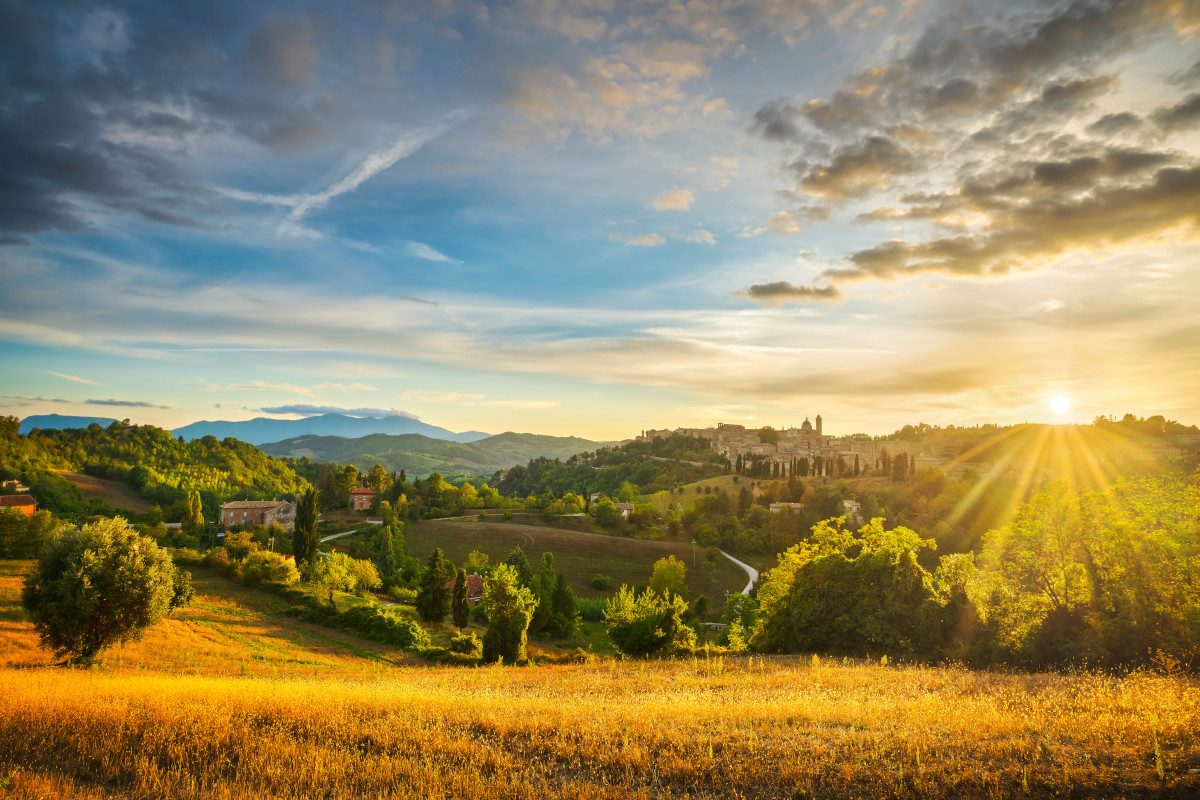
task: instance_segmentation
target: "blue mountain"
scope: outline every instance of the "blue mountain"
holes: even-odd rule
[[[408,417],[396,415],[383,417],[354,417],[333,413],[292,420],[257,418],[246,421],[200,421],[172,430],[173,434],[189,440],[211,435],[219,439],[232,437],[254,445],[280,441],[306,435],[358,438],[374,434],[397,435],[415,433],[433,438],[462,443],[470,443],[489,437],[490,433],[471,431],[458,433]]]

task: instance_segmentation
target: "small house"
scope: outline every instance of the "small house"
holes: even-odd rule
[[[28,516],[33,516],[37,510],[37,504],[35,500],[28,495],[10,495],[6,496],[0,496],[0,508],[10,508],[15,509],[24,513]]]
[[[353,511],[361,511],[368,510],[372,504],[376,492],[368,488],[360,487],[350,491],[350,495],[351,507]]]
[[[479,605],[482,601],[483,597],[483,590],[485,579],[481,576],[477,574],[471,574],[466,576],[467,582],[467,603],[472,607]],[[453,591],[457,578],[447,581],[446,588]]]

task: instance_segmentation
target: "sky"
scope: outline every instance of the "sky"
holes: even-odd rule
[[[245,2],[60,2],[5,0],[0,14],[0,414],[78,414],[175,427],[202,419],[292,418],[327,411],[406,414],[453,430],[520,431],[616,440],[652,428],[738,423],[782,427],[822,414],[826,433],[887,433],[907,423],[1078,422],[1130,412],[1200,423],[1200,2],[1178,0],[943,2],[936,0],[632,0]]]

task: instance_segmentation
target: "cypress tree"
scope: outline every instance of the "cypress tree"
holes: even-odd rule
[[[469,606],[467,597],[468,583],[465,569],[459,569],[453,591],[452,606],[452,619],[455,626],[460,629],[467,627],[469,616]]]
[[[574,634],[578,628],[580,621],[580,615],[574,593],[560,572],[556,577],[556,587],[552,597],[550,621],[548,627],[551,633],[557,637],[566,637]]]
[[[293,537],[293,549],[295,559],[298,565],[307,563],[311,564],[316,558],[319,542],[319,537],[316,530],[317,520],[317,492],[310,488],[301,497],[297,505]]]
[[[450,609],[452,598],[452,591],[446,585],[454,574],[454,566],[444,558],[441,548],[436,548],[429,558],[425,570],[423,571],[415,603],[419,616],[427,622],[442,622]]]
[[[553,568],[553,554],[548,552],[543,554],[540,572],[536,583],[533,588],[538,604],[534,611],[529,627],[530,632],[537,633],[546,628],[550,619],[553,596],[557,582],[556,574]]]
[[[392,537],[391,524],[381,526],[378,544],[378,552],[375,560],[380,576],[386,580],[396,572],[396,562]]]

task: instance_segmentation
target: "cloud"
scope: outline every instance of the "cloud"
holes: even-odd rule
[[[1185,167],[1162,167],[1143,178],[1143,173],[1172,156],[1163,154],[1116,150],[1102,157],[1028,165],[991,183],[967,182],[952,194],[921,198],[909,215],[933,219],[961,213],[977,214],[985,220],[979,230],[924,242],[890,241],[851,254],[848,267],[827,269],[820,277],[830,280],[895,279],[920,272],[978,276],[999,275],[1048,263],[1072,251],[1095,251],[1164,236],[1179,242],[1200,239],[1200,165]]]
[[[48,374],[74,382],[91,385],[104,385],[98,382],[80,377],[49,371]]]
[[[267,414],[312,416],[327,414],[339,414],[355,417],[368,417],[381,418],[391,416],[399,416],[414,419],[420,419],[417,415],[393,408],[348,408],[325,405],[298,404],[261,408],[260,411]]]
[[[1143,123],[1142,118],[1136,114],[1127,111],[1106,114],[1087,127],[1087,131],[1093,135],[1105,138],[1110,138],[1142,129]]]
[[[409,401],[436,404],[448,404],[475,403],[484,399],[486,395],[480,394],[452,392],[446,392],[427,390],[410,390],[402,393],[401,398]]]
[[[675,210],[689,210],[695,199],[693,192],[685,188],[676,187],[670,190],[666,191],[653,201],[653,208],[658,211]]]
[[[42,396],[27,396],[5,395],[0,397],[0,400],[7,401],[18,401],[15,403],[5,403],[5,405],[12,407],[23,407],[35,403],[46,403],[65,404],[73,401],[60,398],[49,398]]]
[[[355,383],[348,385],[337,383],[326,382],[318,384],[313,388],[319,391],[330,389],[339,391],[346,393],[353,391],[379,391],[379,388],[363,383]]]
[[[799,302],[806,303],[840,301],[844,299],[843,293],[834,286],[798,286],[786,281],[777,281],[772,283],[753,285],[745,292],[739,291],[735,295],[774,305],[791,302]]]
[[[151,403],[143,401],[134,401],[111,399],[88,399],[83,402],[91,405],[138,408],[146,408],[169,409],[170,406]]]
[[[208,391],[267,391],[294,394],[311,397],[315,396],[316,392],[313,388],[295,385],[290,383],[273,383],[257,380],[249,383],[228,384],[223,387],[216,385],[207,385],[202,388]]]
[[[619,233],[611,233],[608,238],[612,241],[620,242],[629,246],[648,247],[655,247],[660,246],[666,243],[666,239],[657,233],[650,233],[635,235],[627,235]]]
[[[372,152],[350,172],[321,191],[292,195],[265,194],[229,188],[221,189],[224,194],[234,199],[248,202],[291,207],[287,219],[293,223],[298,223],[310,212],[323,207],[336,197],[354,191],[363,183],[415,152],[428,142],[441,136],[455,123],[466,116],[466,112],[460,110],[447,115],[435,123],[406,131],[398,136],[391,145]],[[286,223],[280,227],[281,232],[302,233],[303,229]],[[414,242],[417,247],[428,247]]]
[[[558,406],[558,401],[550,399],[533,399],[529,400],[511,399],[488,399],[485,394],[423,390],[410,390],[403,393],[402,398],[409,401],[427,403],[438,405],[458,405],[518,410],[547,410]]]
[[[1187,128],[1200,125],[1200,91],[1190,95],[1178,103],[1155,112],[1153,118],[1157,125],[1165,132],[1170,133]]]
[[[411,241],[406,244],[406,251],[412,256],[426,260],[456,264],[462,264],[462,261],[451,257],[444,254],[429,245],[419,242]]]
[[[679,231],[674,229],[668,231],[668,235],[671,239],[709,246],[715,246],[717,242],[715,235],[709,231],[703,228],[698,227],[692,230]]]
[[[833,201],[840,201],[888,188],[895,176],[911,172],[916,168],[919,162],[908,150],[893,140],[882,136],[872,136],[859,143],[840,149],[828,164],[811,168],[803,178],[800,184],[809,195]]]

